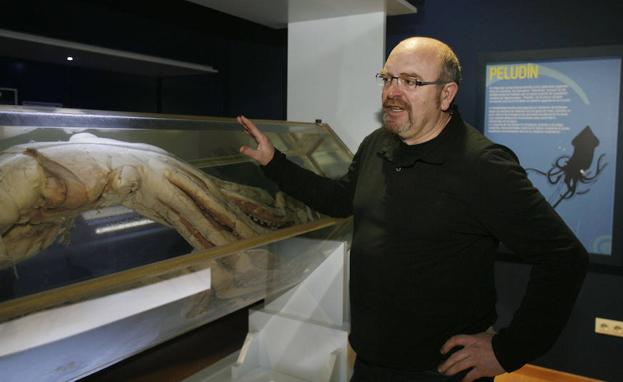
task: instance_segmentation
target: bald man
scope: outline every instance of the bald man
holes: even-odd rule
[[[454,52],[443,42],[431,38],[415,37],[400,42],[391,52],[383,68],[376,76],[382,90],[383,126],[365,138],[359,148],[347,173],[339,179],[327,179],[300,168],[285,158],[250,120],[239,116],[239,122],[256,141],[257,148],[241,146],[241,152],[256,160],[281,189],[327,215],[342,217],[354,215],[354,227],[350,264],[351,329],[349,340],[357,355],[352,381],[458,381],[491,380],[493,376],[515,369],[543,354],[552,346],[567,320],[585,275],[588,255],[574,235],[527,178],[516,157],[509,149],[493,143],[463,121],[453,103],[461,81],[461,66]],[[494,281],[494,261],[500,241],[528,262],[534,264],[526,294],[510,325],[494,333],[496,295]]]

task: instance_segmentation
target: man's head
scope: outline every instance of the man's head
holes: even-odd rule
[[[383,118],[385,128],[396,134],[407,144],[417,144],[433,139],[442,131],[450,117],[449,109],[458,91],[458,84],[461,79],[461,69],[459,61],[453,51],[443,42],[431,38],[419,37],[413,37],[402,41],[392,50],[381,73],[386,83],[382,90]]]

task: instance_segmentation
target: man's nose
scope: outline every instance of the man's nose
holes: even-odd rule
[[[390,83],[386,86],[384,87],[383,91],[386,96],[387,97],[391,98],[397,95],[402,93],[402,88],[403,87],[398,84],[399,79],[393,78]]]

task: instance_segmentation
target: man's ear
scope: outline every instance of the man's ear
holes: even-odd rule
[[[458,91],[458,84],[455,82],[451,82],[444,85],[440,95],[441,99],[440,100],[440,104],[441,110],[446,111],[449,109]]]

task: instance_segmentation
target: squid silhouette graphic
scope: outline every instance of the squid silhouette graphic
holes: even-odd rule
[[[590,191],[590,187],[580,191],[577,185],[594,183],[607,165],[608,163],[604,161],[605,154],[601,154],[598,158],[594,174],[591,174],[593,170],[589,170],[593,162],[596,147],[599,145],[599,140],[588,125],[570,142],[574,148],[571,156],[565,155],[558,157],[554,162],[551,168],[547,172],[532,168],[525,169],[547,177],[548,184],[562,186],[562,181],[567,189],[563,192],[558,192],[559,196],[552,196],[552,199],[557,197],[557,200],[551,205],[555,208],[564,200],[570,199],[576,195],[584,194]]]

